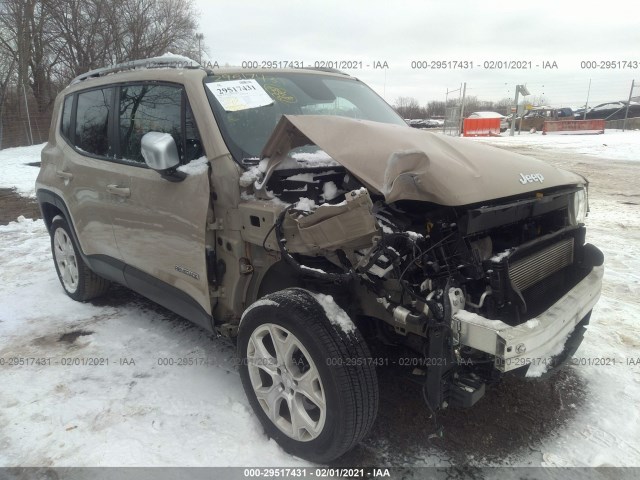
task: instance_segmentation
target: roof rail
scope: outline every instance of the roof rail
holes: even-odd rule
[[[306,70],[312,70],[330,73],[340,74],[346,76],[352,76],[347,73],[338,69],[334,68],[326,67],[305,67]]]
[[[202,68],[199,63],[184,56],[176,55],[164,55],[150,58],[131,61],[107,67],[92,70],[76,77],[71,81],[70,86],[88,79],[100,77],[118,72],[137,69],[150,68],[186,68],[193,69]]]

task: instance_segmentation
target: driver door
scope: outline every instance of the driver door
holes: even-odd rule
[[[140,142],[143,135],[151,131],[171,134],[176,142],[181,162],[184,164],[203,155],[199,134],[183,86],[153,82],[121,86],[118,90],[119,100],[118,135],[119,155],[128,166],[129,188],[128,195],[119,210],[114,212],[113,225],[116,242],[126,264],[125,275],[127,284],[135,290],[206,328],[211,328],[211,312],[206,265],[205,238],[210,195],[208,168],[191,169],[183,181],[171,182],[161,177],[159,173],[147,167],[142,157]]]

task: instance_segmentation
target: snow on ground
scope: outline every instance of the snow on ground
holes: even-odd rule
[[[576,354],[575,369],[588,385],[588,395],[584,410],[576,415],[578,421],[570,424],[560,432],[542,441],[539,450],[544,466],[640,466],[640,316],[640,188],[636,183],[639,173],[640,163],[640,131],[606,131],[601,135],[547,135],[523,133],[512,137],[505,136],[473,139],[499,147],[536,156],[564,168],[576,169],[590,180],[590,212],[587,221],[587,241],[599,247],[605,253],[605,272],[602,295],[594,310],[585,340]],[[532,464],[524,457],[521,464]]]
[[[634,161],[640,161],[640,131],[605,130],[605,134],[583,134],[567,135],[549,134],[543,135],[539,132],[532,134],[528,132],[516,133],[512,137],[506,132],[496,137],[468,137],[474,140],[498,146],[511,147],[524,147],[582,154],[594,157],[602,157],[610,159]]]
[[[587,241],[599,247],[605,254],[605,272],[602,295],[594,310],[585,340],[575,355],[575,368],[588,384],[588,398],[583,411],[577,415],[578,422],[570,424],[560,435],[542,443],[543,464],[554,466],[640,466],[640,323],[640,218],[637,205],[627,205],[607,199],[590,199],[591,209],[587,223]]]
[[[306,464],[284,453],[274,442],[267,439],[245,398],[235,364],[232,347],[162,309],[153,310],[146,301],[119,304],[116,290],[100,306],[75,302],[64,295],[57,279],[49,251],[49,241],[43,222],[23,219],[1,227],[0,263],[2,267],[0,294],[0,416],[0,466],[165,466],[169,465],[220,466],[256,464],[266,466],[300,466]],[[18,358],[27,359],[28,365],[9,365]],[[196,363],[177,366],[184,357]]]
[[[122,301],[123,289],[116,289],[100,302],[81,304],[68,299],[59,285],[49,251],[49,241],[42,221],[20,220],[0,228],[0,363],[0,446],[0,466],[192,465],[306,465],[283,452],[276,444],[265,437],[244,396],[231,347],[138,296]],[[551,436],[530,439],[531,452],[504,461],[511,465],[640,466],[640,345],[640,187],[636,186],[638,151],[640,132],[614,133],[595,136],[558,137],[525,134],[511,138],[477,139],[526,153],[535,153],[552,160],[557,148],[563,152],[561,165],[579,168],[591,181],[588,239],[606,253],[606,270],[602,296],[593,313],[591,323],[573,367],[587,388],[583,409]],[[0,151],[0,164],[4,167],[0,187],[16,186],[23,195],[32,195],[37,168],[22,165],[38,160],[40,146]],[[432,447],[424,444],[424,455],[415,461],[419,466],[439,463]],[[35,359],[45,357],[43,364],[9,366],[12,358]],[[108,359],[108,365],[73,365],[79,360]],[[619,158],[628,162],[603,159],[590,154],[606,143],[606,159]],[[176,366],[184,358],[206,359],[195,365]],[[469,463],[482,464],[482,459],[469,457]],[[381,457],[394,459],[393,445],[387,447],[392,453]]]
[[[0,176],[0,188],[16,188],[17,192],[24,196],[35,196],[35,190],[34,184],[38,169],[27,164],[32,163],[39,163],[41,151],[45,144],[26,147],[11,148],[0,150],[0,165],[2,168],[2,173]]]

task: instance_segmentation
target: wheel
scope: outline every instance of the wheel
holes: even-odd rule
[[[73,239],[70,228],[66,220],[60,216],[56,216],[53,220],[50,228],[52,253],[58,277],[67,295],[76,301],[86,301],[104,294],[109,287],[109,282],[91,271],[81,258],[78,248]]]
[[[254,411],[260,420],[268,436],[275,439],[287,452],[314,462],[323,463],[333,460],[351,449],[367,434],[375,419],[378,403],[378,388],[375,370],[369,359],[370,353],[361,335],[346,314],[328,296],[315,296],[303,289],[289,288],[266,296],[248,308],[243,316],[238,332],[238,353],[241,360],[240,374],[245,392]]]

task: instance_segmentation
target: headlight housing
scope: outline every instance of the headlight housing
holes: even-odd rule
[[[569,207],[569,221],[571,225],[576,225],[583,224],[586,219],[588,208],[588,204],[587,191],[585,187],[581,188],[581,189],[574,193],[571,199]]]

